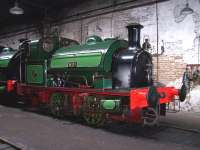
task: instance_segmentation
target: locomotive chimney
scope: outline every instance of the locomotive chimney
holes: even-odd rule
[[[128,31],[128,40],[129,46],[128,50],[137,50],[141,49],[140,40],[140,32],[142,27],[143,29],[143,26],[137,23],[131,23],[133,24],[129,24],[127,27]]]

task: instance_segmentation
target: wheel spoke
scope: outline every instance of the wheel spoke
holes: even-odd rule
[[[103,111],[101,109],[100,104],[100,100],[99,100],[95,97],[90,96],[86,98],[84,105],[83,116],[85,120],[87,123],[88,124],[92,126],[98,126],[102,125],[105,119]]]
[[[50,101],[50,106],[51,112],[53,115],[54,116],[60,118],[64,116],[64,107],[65,95],[61,93],[56,93],[52,94]]]

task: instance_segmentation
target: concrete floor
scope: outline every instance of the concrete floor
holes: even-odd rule
[[[30,112],[17,108],[13,108],[0,105],[0,136],[12,142],[25,149],[30,150],[112,150],[128,150],[132,149],[139,150],[200,150],[200,133],[196,132],[190,132],[169,127],[165,126],[161,126],[156,128],[146,128],[136,127],[132,125],[123,124],[117,123],[112,123],[105,125],[105,127],[97,129],[89,127],[85,125],[80,121],[70,119],[68,120],[58,120],[51,117],[42,115],[35,113]],[[169,114],[167,118],[162,120],[162,122],[172,123],[175,125],[180,125],[185,128],[194,128],[200,132],[200,116],[196,115],[196,116],[189,114]]]

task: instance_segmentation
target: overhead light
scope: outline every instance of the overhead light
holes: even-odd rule
[[[185,7],[185,8],[182,9],[180,13],[182,15],[188,15],[193,13],[194,12],[192,8],[189,7],[189,5],[188,0]]]
[[[24,10],[23,9],[19,7],[18,0],[16,0],[15,3],[14,7],[10,8],[9,11],[11,14],[16,15],[20,15],[24,14]]]

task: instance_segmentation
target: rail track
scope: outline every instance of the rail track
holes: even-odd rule
[[[0,150],[23,150],[14,144],[8,141],[3,138],[0,137]]]

